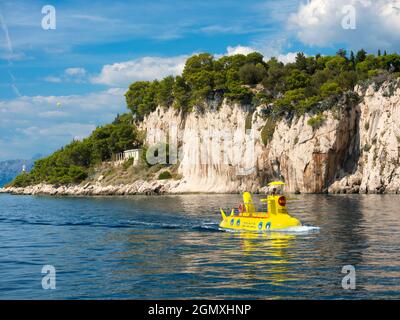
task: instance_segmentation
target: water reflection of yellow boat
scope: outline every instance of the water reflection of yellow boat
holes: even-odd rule
[[[243,250],[246,252],[250,252],[258,249],[256,247],[262,247],[263,249],[267,249],[278,250],[285,249],[290,247],[290,241],[295,240],[295,235],[287,233],[272,231],[273,232],[265,233],[243,232],[237,233],[239,238],[243,240]],[[272,256],[276,255],[273,252]]]
[[[291,261],[294,257],[292,250],[295,244],[296,235],[284,232],[273,231],[266,233],[259,233],[243,231],[231,234],[235,237],[242,240],[242,244],[241,248],[243,256],[254,257],[254,259],[243,259],[242,264],[247,266],[256,272],[258,280],[268,281],[273,285],[279,286],[287,282],[297,280],[296,276],[291,268],[289,261]],[[254,273],[248,276],[253,279]]]
[[[239,204],[238,211],[232,208],[230,215],[227,215],[221,208],[222,221],[219,226],[224,229],[236,230],[259,231],[264,231],[284,229],[292,227],[301,226],[301,222],[288,214],[286,206],[286,197],[282,195],[282,191],[284,184],[283,182],[271,182],[268,186],[273,188],[272,194],[271,192],[266,199],[261,200],[262,203],[268,207],[257,211],[255,205],[253,202],[251,194],[248,192],[243,193],[243,203]]]

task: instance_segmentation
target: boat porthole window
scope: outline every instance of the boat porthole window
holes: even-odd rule
[[[269,221],[266,225],[266,230],[269,230],[271,226],[271,224]]]
[[[259,230],[261,230],[263,225],[263,224],[261,221],[258,226]]]
[[[238,225],[236,226],[240,226],[240,219],[238,219],[236,224]]]
[[[234,225],[234,219],[231,219],[230,225]]]

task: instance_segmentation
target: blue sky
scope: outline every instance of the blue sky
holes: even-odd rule
[[[168,0],[140,1],[12,1],[2,0],[0,5],[0,159],[28,158],[37,153],[47,154],[76,138],[87,136],[96,126],[109,122],[119,113],[126,111],[123,95],[129,83],[138,80],[150,80],[181,72],[184,61],[189,55],[205,51],[218,55],[250,52],[255,50],[263,53],[266,58],[276,56],[283,61],[292,61],[296,52],[331,54],[341,47],[357,50],[362,47],[375,52],[378,48],[390,51],[399,51],[400,1],[396,0],[326,0],[238,1],[234,0],[208,1]],[[42,7],[51,4],[56,10],[56,30],[46,30],[42,28]],[[346,29],[342,26],[348,4],[353,7],[356,20],[356,29]]]

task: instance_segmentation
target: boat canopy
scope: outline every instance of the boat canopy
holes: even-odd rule
[[[271,182],[267,185],[270,186],[276,186],[285,185],[285,183],[281,181],[273,181],[275,182]]]

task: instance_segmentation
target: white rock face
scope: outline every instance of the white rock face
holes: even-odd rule
[[[355,147],[358,143],[356,135],[357,128],[356,124],[359,112],[356,106],[349,107],[345,106],[338,111],[327,111],[323,113],[325,120],[318,129],[314,129],[307,123],[311,117],[307,115],[294,119],[290,122],[281,120],[276,129],[272,141],[268,147],[269,151],[267,159],[272,163],[273,176],[281,176],[286,182],[287,191],[292,192],[313,193],[326,192],[330,184],[337,178],[349,173],[354,168],[356,153]]]
[[[172,128],[176,127],[178,132],[176,140],[180,150],[179,173],[183,178],[171,192],[181,193],[188,192],[213,192],[217,193],[232,192],[239,192],[244,190],[257,191],[260,185],[257,178],[260,166],[259,159],[262,155],[264,149],[261,144],[259,130],[261,130],[263,121],[257,118],[258,112],[254,113],[251,120],[254,131],[246,133],[246,118],[248,114],[243,107],[236,105],[228,105],[224,103],[218,111],[211,111],[203,113],[192,112],[184,116],[171,109],[165,110],[160,108],[145,118],[142,128],[147,132],[146,143],[151,146],[160,141],[166,141],[163,137],[169,133]],[[170,134],[169,143],[170,147],[173,134]]]
[[[287,192],[325,192],[336,177],[341,177],[347,169],[344,162],[350,159],[357,143],[356,131],[359,112],[357,106],[348,107],[345,100],[345,106],[338,112],[329,111],[324,113],[325,120],[321,127],[315,130],[307,123],[311,116],[307,115],[277,122],[272,137],[265,146],[261,138],[261,132],[267,122],[261,115],[261,110],[257,109],[252,115],[241,106],[224,103],[218,111],[211,111],[201,114],[193,112],[185,117],[171,109],[165,110],[160,108],[145,118],[141,128],[147,132],[146,144],[152,145],[160,141],[167,141],[161,138],[168,134],[171,126],[176,126],[178,133],[178,144],[182,150],[179,171],[183,178],[171,192],[207,192],[226,193],[247,191],[258,192],[271,180],[284,179],[287,184]],[[246,133],[246,119],[250,114],[251,120],[247,119],[247,128],[251,124],[252,134]],[[226,133],[229,139],[221,139],[222,133]],[[224,162],[224,155],[230,160]],[[203,138],[201,143],[199,137]]]
[[[361,114],[359,124],[359,142],[360,155],[356,172],[352,175],[346,177],[332,185],[330,189],[331,192],[343,192],[350,189],[364,193],[400,193],[400,94],[399,81],[396,83],[386,83],[381,87],[379,91],[375,92],[372,85],[366,90],[363,101],[359,106]],[[357,88],[358,94],[363,95],[362,89]]]
[[[400,94],[399,83],[387,82],[376,92],[373,84],[364,91],[359,87],[355,88],[362,102],[355,103],[349,95],[339,102],[338,106],[323,113],[325,120],[320,127],[313,129],[308,123],[311,115],[296,117],[290,120],[285,119],[277,122],[273,135],[265,147],[261,140],[261,131],[266,124],[259,109],[254,112],[251,119],[251,126],[253,130],[254,144],[246,143],[246,119],[249,113],[242,106],[225,104],[217,111],[210,111],[203,114],[190,113],[185,117],[172,109],[164,110],[160,108],[145,119],[142,126],[147,132],[147,143],[151,145],[160,140],[160,132],[167,133],[171,124],[176,124],[179,143],[182,149],[182,156],[178,172],[184,177],[171,192],[240,192],[246,190],[254,192],[260,191],[268,181],[284,178],[288,192],[316,193],[321,192],[345,192],[349,193],[368,192],[399,192],[400,184],[399,152],[400,132]],[[240,155],[240,164],[212,163],[212,159],[218,156],[226,143],[218,136],[225,131],[233,137],[233,142],[226,146],[233,151],[228,157],[232,160],[232,155]],[[208,131],[209,144],[199,144],[198,139],[203,131]],[[202,162],[201,157],[208,159],[208,165]],[[246,157],[253,153],[255,158]],[[155,132],[155,127],[161,130]]]

